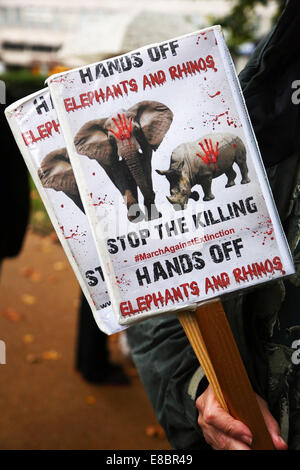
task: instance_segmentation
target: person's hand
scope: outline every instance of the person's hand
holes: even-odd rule
[[[202,430],[206,441],[214,450],[251,450],[251,445],[253,437],[251,432],[247,426],[240,421],[236,420],[223,409],[217,400],[215,395],[210,385],[209,385],[203,394],[201,394],[196,401],[196,405],[198,410],[198,423]],[[278,450],[287,450],[287,445],[281,437],[278,424],[271,414],[266,403],[261,397],[256,394],[257,400],[275,447]]]

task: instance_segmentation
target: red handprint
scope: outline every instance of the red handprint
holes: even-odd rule
[[[201,158],[204,163],[209,165],[209,164],[213,163],[215,166],[216,171],[218,169],[217,164],[217,160],[219,155],[218,150],[219,142],[216,143],[215,150],[213,147],[212,141],[213,140],[209,139],[210,140],[204,139],[204,145],[201,141],[197,143],[201,146],[201,148],[204,153],[204,156],[199,153],[195,154]]]
[[[118,140],[122,140],[131,138],[132,128],[132,117],[129,118],[128,123],[127,123],[125,114],[118,114],[118,121],[116,118],[112,118],[113,121],[117,128],[117,131],[112,130],[114,129],[109,129],[109,131],[113,133]]]

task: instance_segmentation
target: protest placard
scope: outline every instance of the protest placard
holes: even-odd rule
[[[52,97],[59,117],[84,207],[92,228],[114,310],[121,324],[128,324],[153,315],[187,308],[195,304],[294,273],[291,257],[273,200],[252,128],[229,54],[220,27],[216,26],[163,43],[144,47],[128,54],[49,77],[48,81]]]
[[[269,449],[273,446],[220,302],[210,307],[210,300],[292,274],[294,267],[274,203],[253,131],[231,59],[219,25],[162,43],[150,45],[121,56],[50,77],[48,83],[59,118],[85,210],[94,235],[113,308],[120,324],[130,325],[147,317],[170,312],[177,313],[198,358],[223,408],[248,425],[254,434],[253,449]],[[190,313],[198,304],[197,315]]]
[[[9,106],[5,112],[15,138],[44,204],[61,243],[77,278],[81,288],[87,299],[99,328],[107,334],[112,334],[122,329],[116,320],[111,307],[111,303],[106,290],[104,279],[93,237],[84,211],[58,119],[50,97],[49,89],[45,88]]]
[[[43,97],[31,97],[31,115],[27,114],[27,99],[7,112],[13,131],[58,232],[63,245],[86,294],[95,304],[94,314],[103,331],[103,310],[110,331],[159,314],[176,312],[184,328],[221,405],[248,425],[254,433],[253,449],[272,448],[272,444],[220,302],[210,303],[214,299],[294,273],[294,266],[273,200],[255,138],[238,82],[220,27],[216,26],[159,44],[150,45],[121,56],[52,76],[48,82],[57,115],[46,122],[40,120],[43,107],[52,108]],[[53,181],[66,170],[75,175],[75,186],[59,189]],[[107,292],[103,295],[104,283],[97,299],[92,288],[99,275],[105,279]],[[90,256],[81,248],[87,233],[93,236],[95,243],[89,242]],[[52,138],[54,131],[58,134],[62,131],[64,139],[56,143]],[[67,203],[72,205],[66,212],[61,211]],[[110,317],[113,309],[116,319]],[[197,308],[196,316],[190,313]]]

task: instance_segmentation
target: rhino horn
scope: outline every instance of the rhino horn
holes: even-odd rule
[[[167,200],[172,204],[174,204],[176,202],[174,197],[172,196],[166,196]]]
[[[156,172],[160,175],[166,176],[172,174],[173,172],[174,171],[170,169],[168,170],[160,170],[156,169]]]

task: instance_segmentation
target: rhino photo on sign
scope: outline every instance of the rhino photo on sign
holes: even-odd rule
[[[294,268],[273,201],[255,138],[221,30],[217,26],[159,44],[149,45],[130,53],[53,76],[48,79],[50,91],[59,119],[85,211],[92,229],[113,309],[120,324],[128,324],[135,319],[171,311],[292,273]]]
[[[200,199],[198,192],[190,190],[196,185],[201,185],[204,194],[203,201],[209,201],[215,198],[211,189],[213,179],[225,174],[227,178],[226,188],[235,185],[235,179],[237,175],[233,167],[234,162],[239,167],[242,178],[240,184],[245,184],[250,182],[248,175],[248,168],[246,162],[246,149],[241,139],[237,135],[225,134],[209,134],[202,137],[198,140],[194,142],[180,144],[172,153],[170,165],[169,169],[164,171],[156,170],[158,174],[166,176],[170,184],[170,189],[171,195],[167,198],[171,204],[180,208],[184,209],[189,198],[196,200]]]

